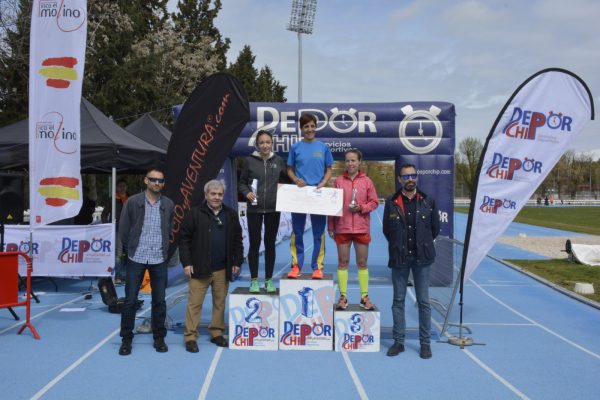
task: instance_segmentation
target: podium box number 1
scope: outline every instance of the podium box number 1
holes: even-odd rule
[[[333,350],[333,312],[334,290],[332,274],[324,274],[323,280],[312,280],[309,273],[301,274],[297,279],[281,278],[280,283],[280,295],[279,346],[281,350]]]

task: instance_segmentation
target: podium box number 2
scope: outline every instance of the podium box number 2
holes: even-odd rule
[[[283,350],[333,350],[333,312],[334,290],[332,274],[324,274],[323,280],[313,280],[308,272],[295,279],[281,278],[280,283],[280,293],[279,348]]]
[[[238,287],[231,294],[229,300],[229,348],[239,350],[278,350],[278,344],[279,334],[278,330],[279,314],[279,300],[278,293],[268,294],[262,290],[259,294],[249,293],[248,287]]]

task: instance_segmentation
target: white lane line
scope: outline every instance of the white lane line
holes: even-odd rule
[[[112,332],[112,333],[97,344],[91,349],[67,368],[58,375],[39,391],[30,399],[32,400],[36,400],[40,398],[50,390],[54,386],[67,375],[101,347],[103,345],[119,333],[120,329],[118,328]]]
[[[508,381],[478,358],[472,353],[466,349],[462,349],[465,353],[470,358],[478,365],[487,372],[494,378],[515,394],[522,399],[528,399],[528,397],[526,396]],[[441,332],[443,326],[432,317],[432,322],[437,328]],[[416,297],[412,289],[407,291],[412,299],[416,302]]]
[[[33,320],[42,316],[52,311],[77,301],[80,300],[84,299],[85,295],[83,295],[64,303],[55,306],[45,311],[30,317],[30,320]],[[0,335],[7,331],[25,324],[25,320],[22,321],[17,323],[11,326],[0,331]]]
[[[204,381],[203,385],[198,397],[199,400],[203,400],[206,399],[207,394],[219,361],[224,347],[218,347],[218,348],[213,358],[207,374]]]
[[[499,299],[487,291],[473,280],[469,279],[470,283],[471,282],[485,294],[494,300],[498,303],[522,318],[537,326],[543,330],[560,339],[580,350],[600,360],[600,355],[592,351],[587,349],[541,324],[534,320],[521,313],[515,309],[503,302]]]
[[[463,324],[466,326],[470,326],[474,325],[479,326],[536,326],[535,324],[529,323],[497,323],[477,322],[464,322]]]
[[[120,327],[103,339],[97,344],[53,379],[32,397],[31,400],[36,400],[40,398],[59,382],[72,371],[82,363],[94,353],[103,345],[120,332]],[[176,291],[165,297],[165,301],[166,300],[187,288],[187,284]],[[136,315],[137,317],[142,316],[148,312],[152,307],[148,307]]]
[[[514,393],[520,398],[526,400],[530,399],[524,394],[520,391],[509,382],[484,363],[474,355],[470,351],[466,349],[462,349],[462,351],[478,365]]]
[[[539,285],[521,284],[481,284],[482,287],[518,287],[522,288],[531,287],[539,287]]]
[[[199,394],[198,399],[205,399],[207,394],[218,363],[222,352],[223,348],[219,347],[213,358],[201,390]],[[291,261],[284,265],[281,269],[274,273],[273,277],[279,276],[282,272],[290,267]],[[305,249],[305,254],[312,249],[314,245],[311,245]]]
[[[364,388],[351,362],[347,352],[343,351],[341,353],[352,379],[361,399],[364,400],[368,400],[368,397]]]
[[[472,360],[506,387],[514,393],[521,399],[528,399],[528,397],[526,396],[509,382],[480,360],[473,354],[469,351],[465,349],[463,350]],[[441,324],[437,322],[433,317],[432,322],[437,328],[441,332],[442,328]],[[416,302],[416,297],[412,290],[407,290],[407,291],[414,302]],[[381,219],[378,220],[382,223]]]

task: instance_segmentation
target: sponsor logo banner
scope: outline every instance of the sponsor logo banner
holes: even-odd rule
[[[524,82],[508,101],[487,138],[479,168],[479,176],[470,211],[462,263],[465,281],[467,280],[491,248],[543,181],[571,143],[593,116],[591,93],[583,81],[571,72],[559,69],[549,69],[538,72]]]
[[[80,165],[80,107],[87,29],[87,12],[85,0],[34,0],[32,11],[30,44],[29,99],[29,149],[31,226],[44,225],[77,215],[82,205]]]
[[[115,261],[115,237],[113,224],[100,224],[96,225],[76,226],[42,226],[37,228],[33,237],[33,243],[30,244],[29,227],[25,225],[7,225],[3,251],[19,251],[28,252],[31,248],[34,268],[32,276],[51,276],[55,277],[66,276],[110,276],[113,272]],[[19,265],[21,274],[26,274],[25,265]]]
[[[224,73],[217,73],[204,80],[194,91],[186,101],[177,119],[167,152],[166,184],[164,194],[175,202],[173,226],[170,238],[169,256],[173,254],[177,245],[181,226],[186,214],[192,206],[200,204],[204,199],[204,184],[216,177],[228,156],[232,147],[249,118],[249,108],[246,93],[240,82],[232,76]],[[234,189],[228,188],[227,193]]]

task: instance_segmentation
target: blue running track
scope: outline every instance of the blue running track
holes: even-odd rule
[[[485,344],[462,349],[442,342],[447,338],[439,337],[443,316],[433,311],[434,327],[440,342],[432,342],[433,359],[423,360],[418,357],[417,310],[409,300],[407,310],[408,335],[405,352],[392,359],[384,354],[392,342],[390,334],[392,289],[387,266],[387,247],[381,231],[382,206],[372,218],[372,238],[369,260],[371,278],[370,297],[381,310],[382,346],[380,353],[355,353],[284,351],[275,352],[239,351],[218,348],[210,343],[206,329],[202,328],[197,355],[184,350],[181,324],[184,320],[186,285],[183,281],[168,288],[168,302],[178,300],[169,313],[174,326],[167,336],[168,354],[154,352],[151,335],[140,334],[135,337],[132,356],[119,357],[119,316],[108,312],[97,291],[91,300],[85,300],[83,294],[91,284],[89,280],[58,280],[58,292],[46,281],[36,281],[34,288],[40,295],[41,303],[32,305],[33,324],[43,339],[35,341],[28,330],[20,336],[15,334],[19,326],[6,309],[0,309],[0,399],[200,399],[365,399],[600,399],[600,310],[577,301],[531,278],[487,257],[465,286],[464,323],[471,329],[474,342]],[[575,235],[571,233],[513,223],[506,234],[513,235],[524,233],[530,236]],[[490,254],[502,258],[544,258],[538,255],[504,245],[496,245]],[[289,270],[289,242],[285,241],[277,249],[276,279]],[[334,244],[328,237],[325,272],[335,273],[337,258]],[[350,263],[349,300],[357,303],[359,294],[355,270]],[[456,238],[463,239],[466,220],[465,214],[456,214],[455,224]],[[203,326],[208,323],[211,299],[208,295],[203,314]],[[233,286],[248,285],[247,265],[244,274]],[[147,296],[140,317],[149,316],[149,300]],[[450,319],[458,322],[458,308],[455,304]],[[79,312],[60,312],[66,308],[85,308]],[[24,319],[24,310],[17,307],[16,312]],[[309,230],[304,243],[312,243]],[[117,287],[121,296],[124,288]]]

